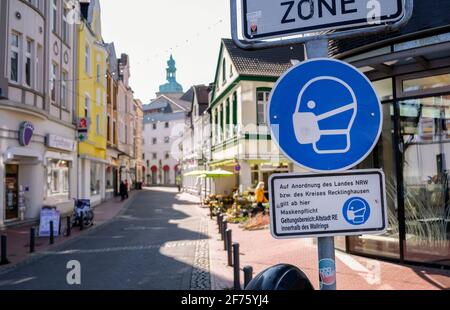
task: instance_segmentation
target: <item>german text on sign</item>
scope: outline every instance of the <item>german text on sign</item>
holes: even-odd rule
[[[385,232],[387,225],[387,220],[384,173],[379,170],[362,170],[349,172],[330,174],[278,174],[271,177],[270,182],[271,230],[274,237],[279,238],[341,236],[371,234],[381,234]]]

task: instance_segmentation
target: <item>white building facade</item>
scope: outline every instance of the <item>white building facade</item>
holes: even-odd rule
[[[0,227],[23,220],[33,220],[37,218],[43,205],[57,206],[62,212],[68,212],[73,206],[72,198],[77,196],[77,153],[73,120],[74,86],[74,49],[76,45],[73,25],[66,19],[71,8],[65,7],[65,2],[61,0],[49,1],[37,0],[27,1],[12,0],[0,2],[0,59],[5,60],[0,68]]]

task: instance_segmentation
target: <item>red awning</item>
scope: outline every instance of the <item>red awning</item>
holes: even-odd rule
[[[170,171],[170,167],[167,165],[166,164],[163,168],[164,171]]]
[[[157,172],[158,170],[157,166],[152,166],[151,169],[152,172]]]
[[[180,166],[181,165],[176,165],[174,168],[175,171],[178,171]]]

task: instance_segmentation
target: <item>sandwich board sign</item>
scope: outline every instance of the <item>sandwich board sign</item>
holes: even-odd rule
[[[243,37],[247,42],[283,37],[327,30],[335,30],[354,27],[367,27],[396,22],[403,18],[405,11],[404,0],[241,0]]]
[[[381,170],[356,170],[358,171],[323,174],[275,174],[270,179],[271,230],[273,237],[277,239],[341,236],[347,236],[367,234],[383,234],[387,228],[387,217],[384,174]]]

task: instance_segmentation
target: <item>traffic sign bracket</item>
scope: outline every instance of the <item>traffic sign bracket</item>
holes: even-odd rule
[[[305,43],[318,40],[324,41],[353,38],[354,37],[372,35],[382,33],[393,32],[398,30],[408,23],[412,16],[414,7],[413,0],[405,0],[405,12],[402,18],[397,22],[390,24],[385,24],[368,28],[359,28],[348,30],[333,32],[321,32],[316,35],[306,35],[295,37],[295,38],[266,41],[259,41],[251,42],[247,40],[239,38],[238,27],[238,7],[237,3],[241,0],[230,0],[231,22],[231,28],[232,38],[235,44],[240,48],[249,50],[262,49],[293,44]]]

